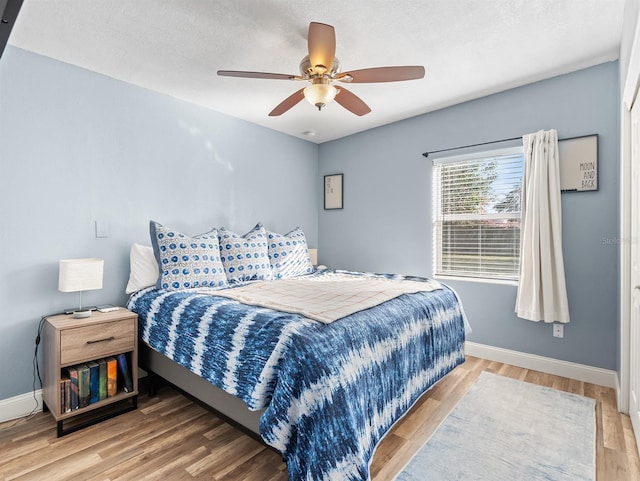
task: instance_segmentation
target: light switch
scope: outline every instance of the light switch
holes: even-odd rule
[[[96,220],[95,223],[96,238],[105,238],[109,237],[109,225],[107,221],[101,220]]]

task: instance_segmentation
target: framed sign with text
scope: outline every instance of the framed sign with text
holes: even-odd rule
[[[598,134],[562,140],[558,141],[558,148],[560,168],[561,188],[561,192],[591,191],[598,190]]]
[[[324,210],[339,209],[343,209],[343,174],[324,175]]]

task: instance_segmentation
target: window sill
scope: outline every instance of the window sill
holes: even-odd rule
[[[518,286],[518,280],[508,280],[498,279],[484,278],[468,277],[458,276],[436,275],[433,279],[445,281],[449,280],[470,282],[481,283],[496,284],[503,285]]]

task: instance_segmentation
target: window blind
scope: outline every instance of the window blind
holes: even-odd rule
[[[520,260],[520,206],[524,165],[522,149],[507,149],[501,153],[480,154],[456,160],[444,159],[434,162],[433,171],[433,204],[434,263],[436,275],[442,275],[517,280]]]

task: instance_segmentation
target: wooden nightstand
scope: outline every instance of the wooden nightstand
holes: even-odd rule
[[[112,417],[137,408],[138,384],[138,355],[137,314],[121,307],[120,309],[106,313],[94,312],[90,318],[75,319],[70,315],[58,315],[46,318],[42,328],[42,339],[44,375],[43,382],[43,402],[57,422],[57,433],[59,437]],[[65,388],[61,384],[66,376],[69,368],[80,366],[93,361],[108,360],[120,354],[124,354],[131,382],[131,390],[127,393],[123,388],[123,377],[118,366],[117,393],[84,406],[69,410],[65,403]],[[64,429],[62,422],[86,413],[94,414],[82,417],[82,421],[73,423],[71,427]],[[100,409],[121,401],[130,401],[120,410]]]

